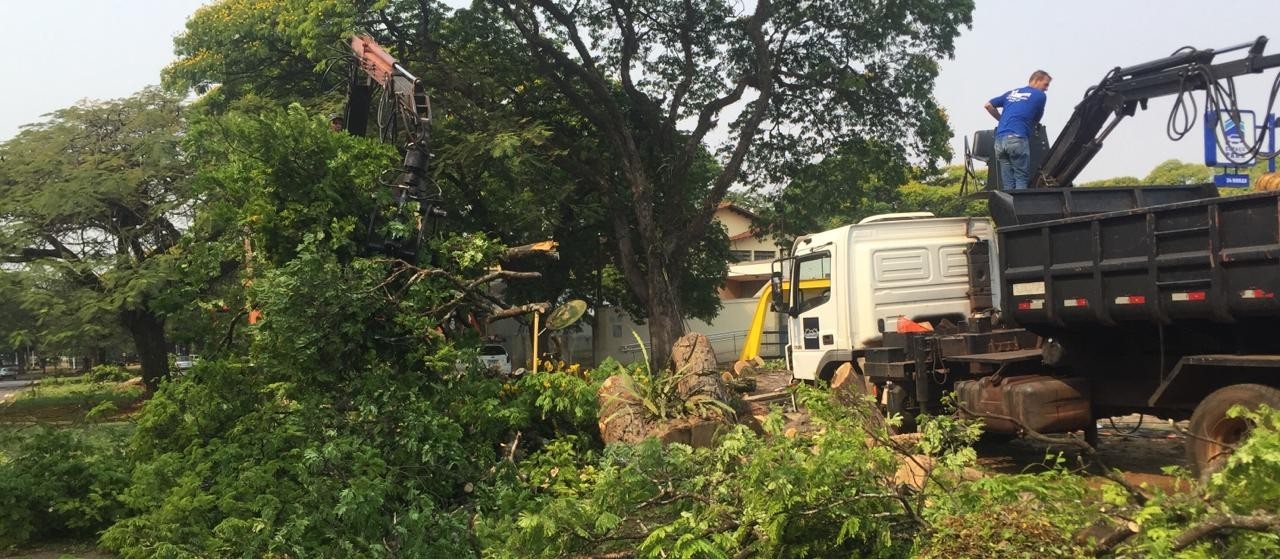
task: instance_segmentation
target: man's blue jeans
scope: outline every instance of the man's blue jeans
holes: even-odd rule
[[[998,164],[1003,190],[1024,189],[1028,187],[1030,171],[1030,156],[1028,139],[1013,135],[1002,135],[995,140],[995,156]]]

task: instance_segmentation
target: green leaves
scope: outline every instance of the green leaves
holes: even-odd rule
[[[0,547],[7,547],[54,539],[91,537],[124,515],[127,510],[119,496],[130,480],[123,444],[130,428],[117,425],[92,429],[39,427],[32,430],[0,433],[0,442],[5,449],[4,461],[0,461],[0,519]]]

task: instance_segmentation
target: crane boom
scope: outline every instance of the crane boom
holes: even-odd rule
[[[427,195],[431,111],[430,102],[421,80],[409,71],[368,35],[354,35],[349,43],[354,56],[345,122],[345,130],[354,135],[365,135],[372,106],[374,88],[381,88],[384,106],[392,109],[388,115],[380,115],[379,129],[382,139],[399,142],[402,133],[404,159],[398,179],[392,187],[395,204],[394,215],[388,216],[380,209],[369,219],[368,244],[370,249],[415,262],[421,244],[425,220],[446,215],[436,205],[437,200]],[[386,219],[398,219],[412,222],[412,232],[407,237],[387,234]]]
[[[1219,80],[1228,79],[1280,66],[1280,54],[1263,55],[1268,38],[1262,36],[1253,41],[1222,49],[1200,49],[1184,48],[1167,57],[1136,65],[1111,70],[1100,83],[1087,91],[1032,178],[1032,188],[1070,186],[1075,178],[1100,150],[1105,139],[1123,118],[1134,115],[1138,107],[1145,109],[1149,99],[1211,88]],[[1240,59],[1214,64],[1215,58],[1222,54],[1248,48],[1246,56]]]

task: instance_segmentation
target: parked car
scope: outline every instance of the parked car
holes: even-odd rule
[[[505,348],[499,344],[486,344],[480,348],[479,360],[484,367],[504,375],[509,375],[512,371],[512,365],[510,357]]]
[[[19,373],[19,368],[11,366],[7,366],[5,367],[0,367],[0,380],[15,380]]]
[[[196,356],[178,356],[175,361],[175,369],[181,371],[185,371],[192,368],[197,358]]]

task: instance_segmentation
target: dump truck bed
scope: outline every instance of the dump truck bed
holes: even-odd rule
[[[1003,315],[1021,326],[1087,324],[1112,325],[1129,321],[1165,323],[1188,318],[1230,323],[1243,318],[1280,316],[1280,302],[1275,298],[1280,286],[1280,192],[1267,192],[1233,197],[1203,199],[1148,206],[998,228],[1001,304]]]

